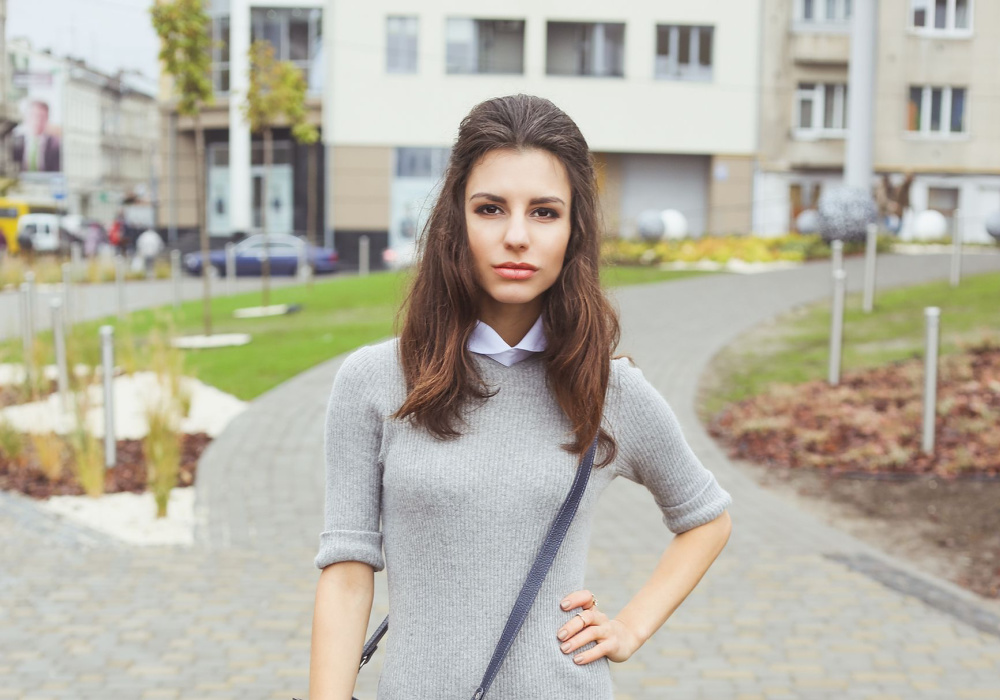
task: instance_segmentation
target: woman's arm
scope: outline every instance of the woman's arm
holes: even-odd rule
[[[589,663],[605,655],[614,662],[624,662],[661,627],[696,586],[727,543],[731,532],[731,521],[727,510],[710,522],[676,535],[664,552],[656,568],[648,581],[613,620],[598,610],[583,612],[587,626],[576,615],[558,631],[557,636],[565,630],[569,639],[559,641],[563,645],[567,642],[571,645],[563,651],[568,654],[591,641],[597,640],[597,645],[573,658],[579,663]],[[566,598],[570,604],[563,609],[578,607],[590,608],[593,598],[589,590],[575,592]]]
[[[312,631],[309,687],[309,700],[351,700],[357,677],[374,595],[374,570],[369,564],[353,561],[343,561],[326,567],[322,570],[317,587]]]

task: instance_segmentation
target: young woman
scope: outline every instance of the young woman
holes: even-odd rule
[[[588,146],[574,121],[546,99],[519,94],[482,102],[462,121],[441,192],[424,233],[399,337],[357,349],[344,360],[334,382],[327,413],[325,525],[315,563],[322,571],[317,589],[312,638],[310,700],[350,700],[373,601],[373,573],[386,568],[389,598],[389,624],[377,700],[468,700],[477,688],[527,574],[570,486],[579,461],[597,434],[600,441],[587,490],[550,571],[487,696],[487,700],[609,700],[614,696],[608,662],[624,662],[659,628],[695,586],[728,541],[730,496],[690,450],[670,406],[627,358],[612,358],[620,333],[617,315],[602,293],[598,273],[600,231],[594,165]],[[591,522],[599,495],[617,475],[644,485],[652,492],[674,537],[647,584],[613,617],[583,585]]]

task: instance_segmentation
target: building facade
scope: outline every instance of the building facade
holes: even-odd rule
[[[278,55],[304,68],[311,89],[310,116],[320,124],[323,144],[318,179],[325,241],[334,242],[349,265],[360,235],[368,235],[374,251],[413,239],[425,221],[461,119],[479,101],[506,94],[529,93],[549,98],[576,121],[598,159],[603,215],[609,233],[632,234],[641,211],[674,209],[683,213],[693,234],[751,231],[753,176],[757,144],[760,1],[737,0],[704,4],[674,2],[628,3],[615,7],[593,1],[508,2],[503,5],[436,0],[418,3],[381,0],[363,3],[268,0],[212,0],[213,32],[219,42],[213,64],[217,100],[202,115],[207,128],[206,187],[210,234],[222,237],[258,229],[260,205],[268,202],[270,232],[305,233],[306,152],[285,133],[277,136],[284,174],[272,175],[267,198],[260,192],[258,136],[250,133],[239,111],[248,80],[246,54],[252,40],[265,37],[275,43]],[[195,225],[192,125],[179,118],[176,139],[175,157],[165,148],[160,160],[165,179],[177,171],[177,227]],[[169,82],[162,81],[161,101],[170,113]]]
[[[874,185],[885,176],[896,186],[911,172],[914,177],[910,192],[910,209],[903,214],[899,234],[902,239],[913,238],[915,214],[931,208],[942,213],[967,241],[990,241],[984,225],[987,216],[1000,209],[1000,74],[996,69],[1000,30],[1000,4],[983,0],[879,0],[874,110]],[[796,217],[804,210],[814,208],[821,192],[842,182],[847,130],[851,0],[764,0],[760,156],[754,191],[754,232],[772,236],[794,229]]]
[[[27,41],[18,38],[8,43],[8,80],[6,102],[18,109],[19,124],[4,137],[4,171],[18,182],[6,196],[38,204],[62,207],[67,213],[93,218],[107,225],[122,211],[122,206],[145,202],[148,221],[133,223],[152,225],[151,207],[156,195],[154,163],[158,147],[157,138],[159,109],[152,88],[138,76],[105,74],[76,59],[59,57],[33,49]]]

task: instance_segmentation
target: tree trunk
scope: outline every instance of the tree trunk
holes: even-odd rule
[[[269,232],[268,222],[269,194],[269,183],[272,160],[272,130],[267,126],[264,130],[264,166],[261,201],[262,205],[261,222],[264,238],[264,243],[262,263],[262,306],[269,306],[270,278]]]
[[[203,290],[203,316],[204,334],[209,337],[212,333],[210,269],[210,256],[209,235],[207,230],[205,196],[204,173],[205,160],[204,151],[204,133],[200,117],[200,111],[196,111],[194,116],[195,122],[196,157],[195,170],[195,184],[196,194],[195,198],[196,216],[201,246]]]
[[[317,151],[319,142],[308,144],[308,151],[307,188],[306,192],[307,200],[307,242],[313,246],[318,246],[316,220],[317,210],[315,193],[317,182]],[[311,273],[308,277],[308,289],[312,289],[313,276]]]

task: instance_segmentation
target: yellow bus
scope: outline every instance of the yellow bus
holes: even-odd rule
[[[58,213],[59,209],[55,206],[47,205],[29,204],[24,201],[5,198],[0,197],[0,232],[4,240],[0,242],[0,246],[5,247],[9,253],[17,253],[19,249],[17,238],[18,220],[22,215],[30,213]]]

